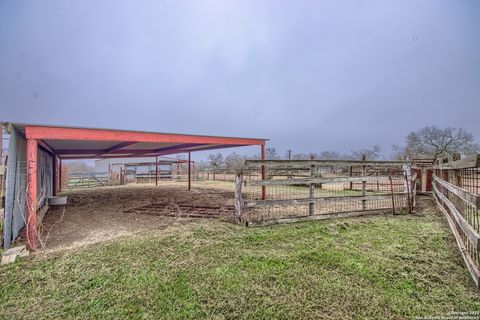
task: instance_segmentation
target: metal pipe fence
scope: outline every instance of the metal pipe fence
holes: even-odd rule
[[[76,172],[70,173],[69,171],[68,176],[66,187],[68,189],[89,188],[105,186],[109,185],[110,176],[110,172]]]

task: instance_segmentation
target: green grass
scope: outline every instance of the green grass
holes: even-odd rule
[[[377,217],[284,225],[267,228],[244,228],[212,221],[175,227],[157,233],[147,234],[72,251],[35,256],[0,268],[0,318],[22,319],[71,318],[152,318],[223,318],[290,319],[294,318],[331,319],[398,319],[444,314],[450,311],[467,311],[480,310],[480,297],[441,217],[431,214],[422,217],[402,216]]]

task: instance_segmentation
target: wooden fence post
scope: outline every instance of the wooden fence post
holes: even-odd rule
[[[366,196],[366,180],[363,180],[362,183],[362,196]],[[362,168],[362,176],[366,177],[366,165],[363,165]],[[362,200],[362,210],[366,210],[366,199]],[[366,156],[364,154],[362,157],[362,161],[364,161],[366,160]]]
[[[315,183],[311,182],[309,184],[309,196],[310,200],[309,207],[309,215],[314,215],[315,208],[315,204],[313,200],[315,196]],[[315,178],[315,166],[313,163],[310,167],[310,178]]]
[[[244,217],[244,202],[242,196],[243,174],[243,170],[237,170],[235,174],[235,222],[238,224],[243,224],[245,220]]]
[[[408,207],[409,213],[412,213],[412,209],[411,194],[411,189],[412,189],[410,185],[411,183],[409,179],[408,171],[406,170],[410,170],[406,167],[405,166],[404,172],[406,188],[407,200]]]
[[[389,175],[390,187],[391,191],[392,203],[392,210],[393,214],[396,214],[395,205],[395,200],[393,184],[393,180],[391,176],[392,175]]]
[[[353,166],[350,166],[350,177],[354,176],[353,175]],[[350,190],[353,190],[353,183],[351,180],[349,184]]]

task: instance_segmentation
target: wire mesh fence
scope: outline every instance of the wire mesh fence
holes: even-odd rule
[[[353,212],[370,212],[384,210],[392,210],[398,212],[406,209],[411,211],[415,203],[415,177],[410,175],[410,166],[402,162],[370,161],[330,161],[326,160],[298,161],[279,160],[269,161],[252,160],[246,162],[246,167],[250,170],[257,170],[259,179],[243,181],[243,172],[239,173],[242,186],[237,182],[237,189],[241,188],[245,220],[250,224],[254,224],[306,217],[310,219],[324,215]],[[262,167],[264,174],[265,179],[262,179]]]
[[[480,198],[479,190],[480,181],[480,158],[476,157],[471,161],[458,161],[439,164],[434,167],[433,186],[434,195],[438,203],[442,209],[448,221],[467,266],[477,286],[480,285]]]

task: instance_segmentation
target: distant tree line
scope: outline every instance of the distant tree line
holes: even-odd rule
[[[73,173],[81,173],[92,172],[96,169],[92,166],[88,165],[88,163],[84,161],[78,160],[71,160],[69,161],[65,161],[63,162],[63,166],[65,169],[66,167],[68,172]]]
[[[350,159],[361,160],[363,155],[365,155],[366,159],[373,160],[381,158],[381,149],[378,145],[374,145],[372,148],[355,150],[347,154],[341,154],[334,151],[325,151],[318,153],[295,153],[295,154],[287,152],[282,158],[278,153],[275,147],[269,147],[265,148],[265,160],[279,160],[283,159],[288,160],[289,158],[293,160],[324,159],[332,160],[337,159]],[[206,160],[202,161],[197,161],[196,165],[198,169],[225,169],[234,170],[243,167],[246,159],[260,159],[260,155],[250,156],[241,155],[235,152],[231,153],[224,157],[223,154],[218,152],[219,153],[212,153],[208,155]]]
[[[328,150],[319,152],[303,153],[295,153],[289,149],[283,156],[279,155],[275,147],[267,147],[265,150],[265,159],[270,160],[290,159],[295,160],[322,159],[331,160],[343,159],[348,160],[361,160],[364,155],[367,160],[396,160],[413,159],[419,157],[451,158],[455,154],[460,154],[464,156],[472,155],[480,152],[480,146],[475,141],[473,135],[464,129],[460,128],[439,128],[435,126],[430,126],[407,134],[404,145],[393,145],[393,154],[388,157],[382,154],[382,148],[378,145],[373,145],[372,147],[353,150],[347,153],[342,153],[332,150]],[[228,169],[233,170],[242,167],[247,159],[260,159],[259,155],[249,157],[233,152],[224,157],[222,153],[215,153],[209,154],[206,160],[197,162],[198,169]]]

